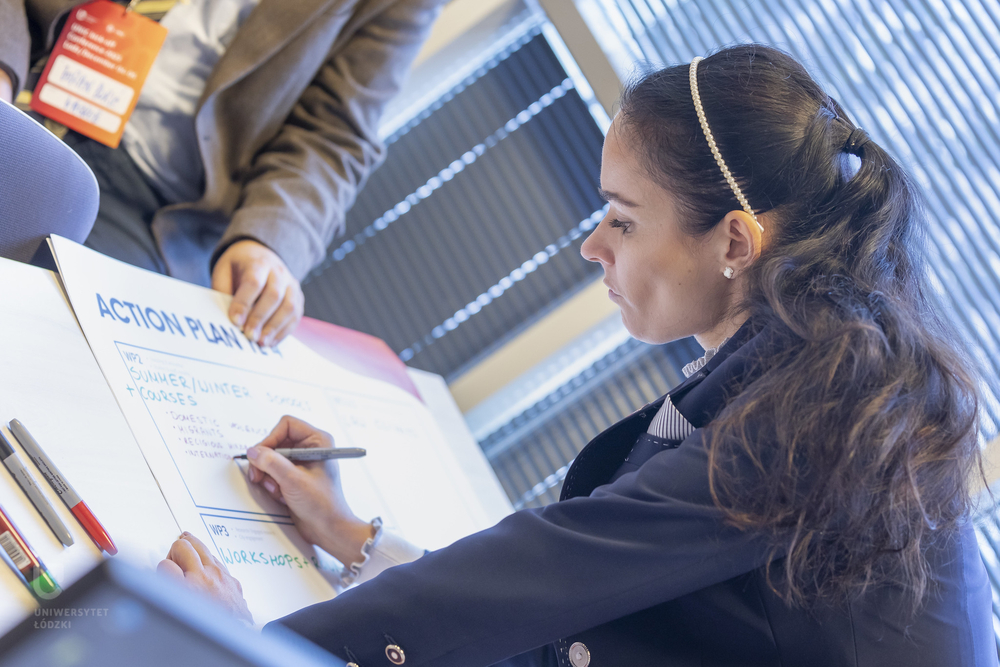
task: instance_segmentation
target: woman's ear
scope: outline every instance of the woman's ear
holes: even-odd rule
[[[723,267],[731,267],[736,274],[742,273],[761,255],[762,235],[760,225],[749,215],[744,210],[733,210],[726,214],[720,225],[725,246],[723,259]]]

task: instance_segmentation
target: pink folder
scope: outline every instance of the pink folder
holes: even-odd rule
[[[422,401],[421,396],[407,373],[406,366],[383,340],[371,335],[308,317],[303,317],[294,333],[295,337],[314,351],[328,360],[350,371],[369,377],[390,383],[409,392]]]

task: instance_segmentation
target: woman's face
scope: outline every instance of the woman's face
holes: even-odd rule
[[[633,337],[649,343],[662,343],[709,331],[722,321],[731,294],[720,260],[720,243],[727,242],[718,236],[718,227],[703,238],[695,239],[686,235],[681,228],[682,215],[672,194],[650,179],[631,144],[634,140],[630,131],[616,119],[606,137],[603,150],[601,177],[602,196],[611,204],[608,213],[580,248],[583,258],[602,264],[610,297],[620,308],[624,324]]]

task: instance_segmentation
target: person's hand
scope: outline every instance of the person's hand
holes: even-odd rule
[[[211,554],[206,545],[186,531],[181,537],[173,543],[165,559],[158,564],[157,573],[180,581],[192,588],[208,595],[221,604],[238,619],[253,624],[253,619],[243,595],[242,587],[239,581],[230,575],[222,563]]]
[[[278,343],[293,331],[304,313],[304,298],[299,282],[292,274],[280,257],[266,246],[254,240],[244,239],[231,244],[218,259],[212,273],[212,288],[234,296],[229,311],[230,319],[239,326],[247,337],[262,346],[269,347]]]
[[[6,102],[11,103],[13,102],[13,87],[12,82],[8,75],[5,71],[0,70],[0,98]]]
[[[252,483],[259,484],[274,498],[288,507],[294,522],[303,538],[326,551],[346,565],[363,560],[361,548],[372,535],[371,525],[357,518],[348,506],[340,484],[339,467],[335,460],[294,463],[272,450],[276,448],[298,448],[329,447],[333,445],[331,435],[287,414],[263,441],[247,451],[249,464],[248,477]]]

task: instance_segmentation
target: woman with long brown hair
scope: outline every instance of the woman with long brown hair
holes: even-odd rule
[[[790,56],[768,47],[747,44],[647,74],[628,86],[605,142],[600,183],[610,211],[581,248],[585,258],[602,263],[606,283],[631,334],[657,344],[694,334],[707,354],[689,365],[687,381],[598,436],[581,452],[568,472],[559,504],[515,513],[494,527],[385,572],[329,601],[278,621],[356,665],[572,665],[626,665],[993,666],[998,660],[992,634],[990,592],[970,522],[970,480],[978,469],[976,382],[955,335],[931,298],[924,263],[924,226],[918,194],[902,168],[862,131]],[[375,528],[355,518],[339,493],[336,468],[295,466],[270,450],[277,446],[322,446],[326,434],[286,417],[254,453],[250,477],[287,503],[303,533],[346,563],[367,558]],[[194,537],[177,541],[162,568],[210,590],[237,611],[246,610],[236,584]]]

